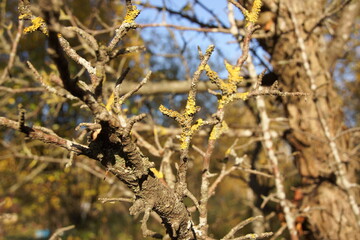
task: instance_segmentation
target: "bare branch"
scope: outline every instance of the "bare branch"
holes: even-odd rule
[[[48,163],[41,163],[27,175],[19,181],[15,183],[15,184],[10,187],[8,191],[13,194],[14,193],[22,186],[27,183],[31,181],[38,175],[43,171],[45,170],[45,169],[48,165]]]
[[[229,239],[232,240],[245,240],[250,239],[248,240],[256,239],[260,239],[267,238],[273,235],[273,233],[271,232],[264,232],[266,233],[254,234],[256,233],[251,234],[247,234],[247,235],[241,237]]]
[[[60,239],[62,238],[57,237],[61,235],[66,231],[68,231],[75,228],[75,225],[70,225],[70,226],[59,228],[55,231],[53,235],[48,239],[51,240],[55,240]]]
[[[111,52],[110,58],[115,58],[121,55],[123,55],[131,53],[135,53],[147,50],[145,46],[130,46],[132,47],[123,48],[115,50]]]
[[[44,88],[51,93],[52,93],[59,96],[63,97],[70,100],[79,100],[78,98],[68,93],[62,93],[58,90],[50,86],[45,83],[42,77],[31,63],[32,62],[27,61],[27,64],[32,72],[35,76],[37,80],[41,83]]]
[[[96,68],[92,67],[90,62],[89,62],[76,53],[76,51],[72,48],[71,47],[69,43],[65,38],[60,35],[58,35],[59,42],[61,46],[67,55],[71,58],[77,63],[83,66],[89,73],[90,74],[95,75],[96,73]]]
[[[93,50],[98,51],[99,47],[99,46],[96,40],[92,35],[80,28],[73,26],[71,27],[66,27],[65,29],[73,31],[77,33],[89,44],[92,49]]]
[[[200,207],[199,202],[195,196],[187,189],[185,192],[185,195],[191,199],[195,206],[198,211],[200,211]]]
[[[109,201],[109,203],[120,202],[124,202],[133,203],[134,201],[134,199],[128,198],[98,198],[98,200],[102,202],[104,205],[104,203],[108,203]]]
[[[150,77],[152,73],[153,72],[149,71],[143,80],[132,90],[126,93],[126,94],[119,98],[118,103],[120,105],[122,105],[126,100],[137,92],[141,87],[147,83],[150,78]]]
[[[225,240],[232,239],[237,231],[241,230],[242,228],[251,223],[254,221],[261,220],[263,219],[263,216],[254,216],[256,217],[251,217],[241,222],[231,229],[222,239]]]
[[[26,120],[25,119],[20,121],[23,123],[16,122],[4,117],[0,117],[0,125],[3,126],[17,130],[18,130],[20,126],[20,131],[24,133],[30,138],[35,140],[39,140],[45,143],[53,144],[66,149],[70,151],[72,151],[78,154],[91,155],[88,147],[71,141],[65,139],[54,135],[45,133],[45,132],[32,127],[25,126],[24,121]]]
[[[1,85],[5,82],[6,78],[9,74],[10,71],[14,64],[17,50],[18,45],[21,38],[24,24],[24,22],[23,20],[19,20],[19,24],[15,38],[12,44],[11,50],[9,56],[8,64],[7,65],[3,71],[0,78],[0,85]]]

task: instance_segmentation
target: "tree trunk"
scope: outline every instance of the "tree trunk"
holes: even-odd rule
[[[281,88],[286,91],[300,91],[312,93],[307,99],[297,99],[293,97],[284,100],[284,105],[289,119],[290,129],[285,135],[293,148],[295,157],[295,162],[302,179],[302,191],[304,195],[301,208],[307,219],[309,234],[306,239],[360,239],[359,235],[355,236],[359,230],[358,221],[349,202],[348,192],[340,187],[332,149],[329,143],[329,136],[335,137],[344,127],[344,121],[341,109],[341,100],[334,87],[334,80],[331,75],[330,68],[334,65],[334,61],[342,54],[344,43],[331,49],[327,47],[333,46],[333,42],[326,41],[324,29],[320,20],[325,8],[326,1],[320,0],[316,1],[310,0],[292,2],[291,0],[282,0],[277,11],[276,30],[273,38],[261,42],[264,49],[270,53],[272,66],[279,79]],[[359,167],[357,162],[346,157],[347,145],[343,138],[335,141],[337,149],[341,149],[340,155],[342,163],[346,166],[346,176],[349,182],[356,182],[355,175]],[[360,4],[355,1],[341,10],[348,19],[355,18]],[[351,27],[344,24],[336,28],[347,28],[342,30],[348,33],[343,38],[349,37]],[[305,52],[301,50],[298,35],[304,40]],[[294,21],[291,17],[291,12],[297,23],[299,31],[296,35]],[[324,124],[328,127],[330,136],[325,134]],[[308,70],[305,63],[306,58],[309,64]],[[334,33],[333,40],[337,39]],[[289,4],[292,8],[289,12]],[[339,54],[335,58],[333,54]],[[339,19],[344,16],[340,14]]]

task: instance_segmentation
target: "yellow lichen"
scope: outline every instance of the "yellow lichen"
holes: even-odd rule
[[[180,143],[181,141],[180,147],[182,150],[187,149],[189,146],[191,138],[190,136],[191,136],[189,131],[184,131],[184,129],[180,137]]]
[[[18,19],[21,20],[25,19],[29,17],[29,14],[21,14],[23,15],[19,15]]]
[[[25,34],[33,32],[39,29],[46,35],[48,36],[48,32],[46,27],[45,22],[41,17],[37,17],[31,20],[32,25],[28,27],[26,27],[23,31]]]
[[[243,81],[243,77],[240,75],[241,69],[239,66],[234,66],[225,61],[225,66],[228,72],[228,80],[223,80],[219,78],[216,72],[211,69],[209,65],[204,65],[204,69],[211,82],[217,85],[217,86],[222,93],[217,95],[218,101],[218,109],[222,109],[229,103],[237,99],[247,100],[248,93],[237,93],[238,84]]]
[[[180,136],[180,143],[181,141],[180,148],[183,149],[187,149],[189,146],[191,139],[195,132],[197,132],[201,126],[202,126],[205,124],[203,120],[202,119],[198,119],[195,124],[192,125],[191,128],[185,127],[182,128],[182,132]]]
[[[246,100],[247,100],[249,93],[250,92],[247,92],[243,93],[236,93],[234,97],[236,99],[240,99],[245,101]]]
[[[190,116],[190,115],[194,115],[197,111],[195,99],[193,97],[189,96],[187,102],[185,109],[185,115]]]
[[[215,46],[214,45],[210,45],[208,49],[206,50],[206,54],[204,54],[210,56],[214,50],[215,48]]]
[[[235,84],[240,83],[243,79],[242,75],[241,77],[240,74],[241,68],[238,66],[233,66],[226,61],[225,62],[225,66],[228,72],[228,76],[229,82]]]
[[[222,81],[221,82],[220,88],[223,93],[223,94],[227,95],[235,93],[237,91],[237,87],[236,84],[230,83],[226,83]]]
[[[177,118],[181,116],[179,112],[169,109],[162,105],[159,108],[159,109],[161,112],[162,113],[167,116],[173,118]]]
[[[239,99],[243,100],[247,100],[248,98],[249,93],[248,92],[242,93],[237,93],[233,92],[235,93],[227,94],[228,95],[224,94],[222,95],[218,102],[219,102],[218,108],[221,109],[225,107],[226,105],[235,100],[239,100]]]
[[[140,14],[140,10],[138,10],[136,6],[131,6],[128,10],[125,17],[124,22],[125,23],[133,23],[136,17]]]
[[[247,12],[244,12],[245,17],[248,22],[256,23],[257,20],[261,9],[262,3],[262,1],[260,0],[254,0],[253,6],[252,7],[251,12],[245,11]]]
[[[219,80],[218,74],[214,71],[211,69],[209,65],[205,65],[204,68],[204,69],[206,72],[206,74],[212,83],[217,84],[218,84]]]
[[[233,146],[231,146],[226,150],[225,155],[227,157],[230,155],[233,150]]]
[[[204,121],[202,119],[198,119],[195,124],[191,127],[191,130],[192,134],[196,132],[203,124],[204,126]]]
[[[232,95],[222,95],[221,99],[219,99],[218,104],[218,109],[223,109],[226,105],[234,100],[234,97],[233,99],[234,94],[230,94]]]
[[[211,140],[215,140],[219,138],[221,135],[223,133],[229,129],[229,128],[225,121],[221,122],[221,126],[220,124],[215,125],[211,132],[210,135],[209,139]]]

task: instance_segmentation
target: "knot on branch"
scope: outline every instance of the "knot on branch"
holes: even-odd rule
[[[22,106],[21,104],[18,105],[19,115],[18,119],[19,129],[20,131],[26,133],[25,121],[25,117],[26,111]]]
[[[136,215],[144,211],[145,211],[145,201],[141,198],[137,198],[139,199],[136,199],[132,206],[129,209],[130,215]]]

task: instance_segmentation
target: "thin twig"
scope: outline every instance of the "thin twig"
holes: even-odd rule
[[[236,232],[240,230],[247,225],[253,222],[258,220],[262,220],[263,218],[264,217],[260,215],[260,216],[251,217],[241,222],[234,227],[221,239],[226,240],[233,238]]]
[[[217,186],[221,183],[223,179],[234,171],[238,169],[236,166],[233,166],[228,169],[226,169],[226,164],[223,164],[222,169],[219,175],[218,176],[209,188],[208,191],[208,196],[210,197],[215,194],[215,190]]]
[[[255,234],[257,233],[248,234],[244,236],[236,238],[230,239],[231,240],[247,240],[247,239],[251,240],[267,238],[273,235],[273,232],[264,232],[266,233]]]
[[[19,126],[21,131],[25,133],[31,139],[43,141],[43,142],[56,145],[79,154],[83,154],[88,155],[85,153],[89,153],[89,149],[87,146],[79,144],[63,138],[50,134],[44,132],[44,131],[31,127],[25,126],[25,125],[21,119],[20,123],[9,119],[4,117],[0,117],[0,126],[3,126],[17,130],[19,130]]]
[[[92,49],[92,50],[97,51],[99,48],[99,46],[96,40],[92,35],[80,28],[73,26],[71,27],[65,27],[65,29],[76,32],[77,33],[89,44]]]
[[[82,57],[72,48],[71,48],[70,44],[65,38],[60,35],[58,35],[59,43],[60,43],[62,48],[67,55],[77,63],[82,66],[87,70],[89,74],[94,75],[96,75],[96,68],[92,66],[91,67],[91,63]]]
[[[13,89],[15,88],[10,88],[2,86],[0,86],[0,91],[2,91],[14,94],[22,93],[33,92],[43,92],[46,90],[42,87],[35,87],[23,88]]]
[[[162,155],[162,159],[160,167],[160,172],[162,172],[164,176],[165,181],[170,188],[173,189],[175,188],[176,178],[171,165],[171,157],[174,153],[173,145],[173,141],[172,137],[169,137],[165,143],[164,147],[162,150],[163,154]]]
[[[126,100],[137,92],[141,87],[147,83],[150,78],[150,77],[152,73],[153,72],[149,71],[143,80],[133,89],[121,97],[119,98],[118,103],[120,105],[122,105]]]
[[[104,198],[98,198],[99,202],[100,200],[102,204],[110,202],[111,203],[118,202],[124,202],[133,203],[134,201],[134,199],[132,198],[108,198],[102,197]]]
[[[184,137],[183,141],[184,147],[181,153],[179,169],[178,174],[179,181],[176,187],[176,191],[180,196],[184,196],[184,192],[187,188],[186,183],[186,179],[188,164],[188,155],[189,147],[192,136],[190,130],[192,126],[193,120],[194,114],[195,116],[196,111],[187,109],[185,111],[186,118],[187,118],[185,122],[182,130]],[[190,108],[195,108],[195,104],[197,91],[197,84],[198,86],[200,76],[208,62],[211,55],[214,49],[214,45],[210,45],[203,56],[199,65],[193,76],[189,93],[188,98],[187,105]]]
[[[115,47],[120,40],[127,34],[130,29],[135,29],[137,25],[134,23],[122,23],[120,27],[119,28],[115,30],[115,34],[116,33],[114,37],[111,41],[108,46],[108,51],[111,52]]]
[[[70,225],[70,226],[59,228],[55,231],[53,235],[49,238],[49,240],[53,240],[60,239],[57,237],[61,235],[66,231],[68,231],[75,228],[75,225]]]
[[[153,156],[160,157],[161,155],[160,151],[150,143],[143,138],[137,131],[133,130],[132,133],[132,134],[137,140],[137,144],[142,147],[143,147],[149,151],[149,153],[153,155]]]
[[[0,85],[2,85],[6,79],[6,78],[9,74],[9,72],[13,66],[15,61],[17,48],[22,35],[23,28],[24,24],[24,21],[23,20],[19,20],[19,24],[15,38],[12,44],[11,50],[9,56],[8,64],[7,65],[3,71],[3,72],[0,78]]]
[[[344,135],[349,134],[355,132],[360,132],[360,127],[353,127],[355,128],[351,128],[341,132],[337,134],[334,138],[334,140],[336,140]]]
[[[42,85],[47,91],[54,94],[65,98],[71,100],[78,100],[78,98],[66,92],[65,93],[61,93],[59,90],[52,87],[46,84],[42,77],[33,65],[32,65],[30,61],[27,61],[27,64],[31,71],[35,76],[35,77]],[[67,90],[62,90],[65,91]]]
[[[281,226],[275,233],[270,240],[274,240],[278,239],[278,238],[283,232],[287,227],[285,224]]]

